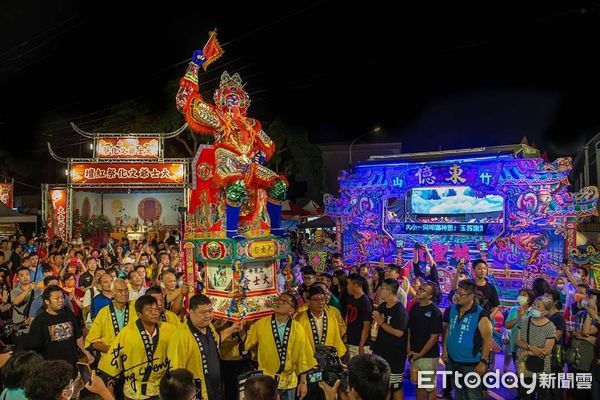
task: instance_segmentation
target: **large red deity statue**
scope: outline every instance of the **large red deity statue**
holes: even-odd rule
[[[176,102],[178,110],[185,115],[186,121],[194,133],[215,135],[213,183],[224,192],[226,203],[226,235],[230,238],[240,237],[238,226],[242,204],[247,201],[251,190],[260,188],[266,190],[268,196],[267,209],[270,221],[271,233],[275,235],[281,235],[281,213],[282,203],[285,199],[287,185],[285,179],[263,165],[274,154],[275,146],[273,142],[262,129],[260,122],[245,115],[251,102],[238,73],[231,75],[226,71],[222,73],[219,87],[214,93],[214,105],[203,99],[199,92],[198,73],[201,65],[205,68],[222,54],[215,33],[211,33],[210,39],[204,49],[194,51],[192,58],[185,75],[181,80]]]

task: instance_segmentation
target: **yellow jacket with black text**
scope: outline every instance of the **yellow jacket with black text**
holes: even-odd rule
[[[126,397],[137,400],[142,400],[159,394],[159,384],[162,377],[170,367],[170,362],[167,357],[167,350],[169,341],[176,329],[173,325],[166,323],[160,323],[158,329],[158,342],[155,348],[151,364],[149,365],[146,351],[138,325],[135,321],[123,328],[112,344],[106,356],[100,359],[99,369],[113,378],[123,374],[125,378],[124,393]],[[144,379],[148,370],[149,372],[147,379]]]
[[[116,337],[110,312],[110,306],[106,306],[101,309],[94,320],[88,333],[85,338],[85,347],[88,348],[94,343],[100,342],[109,346],[111,345]],[[128,323],[130,323],[138,318],[133,304],[131,301],[128,306],[129,310]],[[107,353],[101,353],[101,359],[107,357]]]
[[[328,320],[327,329],[325,340],[325,345],[335,347],[339,357],[342,357],[347,351],[345,344],[343,342],[336,319],[330,309],[325,308],[324,312],[325,316]],[[315,348],[313,334],[308,315],[309,310],[305,311],[297,314],[295,318],[300,324],[303,327],[308,338],[308,341],[314,353]]]
[[[278,387],[280,390],[296,388],[298,384],[298,380],[297,376],[310,370],[317,365],[312,348],[302,326],[296,321],[292,320],[290,333],[287,348],[287,356],[285,362],[285,366],[279,377],[279,383]],[[280,366],[280,362],[271,323],[272,316],[268,316],[260,319],[249,329],[245,343],[245,347],[248,351],[257,346],[258,368],[263,371],[265,375],[275,376]]]
[[[201,379],[202,399],[208,399],[202,362],[202,358],[199,347],[191,331],[187,324],[181,324],[171,337],[167,352],[167,356],[171,363],[171,368],[175,369],[182,368],[189,370],[193,375],[195,379]],[[218,347],[220,343],[219,335],[212,324],[209,326]]]

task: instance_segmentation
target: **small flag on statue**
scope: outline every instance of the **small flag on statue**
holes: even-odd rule
[[[218,59],[223,55],[224,51],[221,46],[217,38],[217,34],[216,30],[209,32],[209,38],[203,49],[203,54],[206,60],[203,64],[204,69],[206,72],[207,67]]]

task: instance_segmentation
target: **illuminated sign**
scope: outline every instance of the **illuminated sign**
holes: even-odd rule
[[[159,158],[159,140],[155,138],[100,138],[97,142],[97,157],[100,158],[124,159],[143,158]]]
[[[181,184],[185,183],[185,165],[181,163],[153,163],[135,164],[101,163],[82,163],[80,164],[72,164],[70,172],[70,179],[72,184],[105,184],[109,183],[116,184]]]
[[[58,236],[64,239],[67,239],[67,217],[66,213],[67,199],[67,193],[66,189],[53,189],[49,191],[49,196],[52,208],[52,214],[50,224],[54,235]]]
[[[473,235],[488,235],[492,233],[491,225],[500,225],[498,224],[491,224],[473,223],[469,224],[451,223],[444,224],[436,223],[399,223],[397,224],[389,224],[393,226],[392,230],[394,234],[398,234],[402,233],[407,234],[450,234]]]

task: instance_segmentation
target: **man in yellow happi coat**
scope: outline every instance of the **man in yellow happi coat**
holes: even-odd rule
[[[201,380],[202,399],[223,400],[223,395],[221,385],[222,380],[220,366],[219,347],[221,340],[238,331],[242,324],[238,323],[221,331],[220,336],[212,324],[213,314],[212,302],[207,296],[200,294],[190,298],[189,317],[185,323],[180,325],[172,337],[168,348],[167,355],[174,369],[183,368],[191,371],[195,379]]]
[[[115,279],[112,284],[112,302],[107,307],[103,307],[98,313],[91,326],[90,330],[85,339],[85,344],[86,348],[92,348],[100,353],[100,358],[109,358],[107,353],[111,345],[118,334],[129,322],[138,318],[135,312],[134,304],[128,302],[128,288],[126,282],[121,279]]]
[[[343,339],[347,329],[346,323],[339,310],[335,307],[329,305],[330,303],[331,292],[330,292],[325,283],[317,281],[310,286],[314,286],[322,288],[325,294],[326,303],[325,304],[325,308],[331,316],[335,318],[337,324],[339,329],[340,335]],[[308,304],[304,303],[301,307],[298,308],[297,314],[308,310]]]
[[[142,295],[135,301],[135,309],[139,319],[129,324],[121,330],[108,351],[107,356],[101,359],[99,367],[100,371],[116,380],[120,377],[124,378],[124,391],[125,398],[135,400],[158,399],[160,379],[171,368],[171,364],[167,357],[167,349],[169,341],[176,329],[173,325],[160,322],[160,311],[156,299],[149,295]]]
[[[331,312],[331,308],[327,308],[325,304],[327,301],[325,291],[319,286],[313,285],[307,291],[308,310],[297,314],[296,319],[304,329],[314,353],[315,345],[323,345],[335,347],[340,358],[346,353],[346,348],[343,342],[336,319]]]
[[[146,294],[150,295],[156,299],[160,310],[159,322],[166,322],[176,327],[178,327],[181,323],[180,318],[174,313],[164,308],[164,294],[159,287],[154,286],[146,289]]]
[[[312,348],[302,326],[291,318],[297,306],[296,298],[293,294],[285,292],[281,294],[274,302],[274,315],[265,317],[259,320],[249,329],[245,342],[245,350],[252,350],[256,345],[257,347],[259,369],[263,371],[266,375],[273,376],[278,380],[278,389],[281,400],[295,400],[296,389],[300,400],[306,396],[308,390],[307,386],[306,373],[317,365]]]

